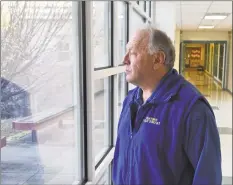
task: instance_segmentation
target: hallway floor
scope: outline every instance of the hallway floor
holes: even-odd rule
[[[222,161],[223,183],[221,184],[232,184],[232,96],[229,92],[225,91],[222,90],[220,85],[214,81],[214,79],[205,73],[203,72],[202,74],[197,72],[198,71],[186,71],[188,72],[184,72],[183,76],[189,81],[197,87],[200,91],[207,99],[211,105],[214,111],[216,118],[217,124],[219,131],[221,142]]]

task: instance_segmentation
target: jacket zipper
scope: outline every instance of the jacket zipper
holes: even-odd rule
[[[135,135],[136,135],[139,130],[141,126],[141,121],[142,123],[143,119],[150,109],[149,106],[150,107],[155,106],[155,104],[151,103],[147,103],[149,104],[142,105],[137,111],[136,117],[134,123],[136,126],[138,122],[139,123],[140,123],[139,127],[133,136],[132,121],[131,116],[130,119],[130,134],[129,143],[127,149],[126,166],[127,171],[126,173],[126,177],[125,181],[129,183],[127,184],[130,184],[130,177],[131,175],[130,170],[132,170],[127,168],[129,168],[131,164],[131,159],[132,159],[131,157],[129,162],[129,153],[131,150],[131,146],[132,140],[134,136]],[[138,121],[137,120],[137,116],[139,112],[142,108],[145,108],[146,106],[147,108],[147,109],[143,115],[143,117],[142,115]],[[171,99],[172,95],[168,97],[165,101],[166,102],[167,102]],[[131,114],[131,107],[133,103],[130,103],[130,116]],[[147,107],[148,105],[149,107]]]
[[[130,157],[129,153],[131,150],[131,145],[134,134],[133,136],[132,121],[132,119],[130,119],[130,134],[129,138],[130,136],[129,144],[127,150],[127,173],[126,178],[128,178],[128,184],[130,184],[130,177],[131,175],[130,170],[132,170],[128,168],[131,168],[131,160],[132,160],[131,156],[129,161],[129,155]],[[154,104],[148,104],[144,105],[140,107],[139,108],[137,111],[136,117],[134,122],[134,126],[137,125],[137,119],[136,119],[138,114],[141,109],[147,107],[148,111],[147,109],[141,118],[140,121],[141,122],[143,120],[144,116],[148,113],[149,109],[147,106],[151,106]],[[138,129],[135,134],[139,131],[141,124]]]
[[[129,153],[131,145],[131,141],[133,137],[132,123],[131,112],[131,107],[133,103],[131,103],[130,106],[130,128],[129,143],[127,149],[126,165],[126,170],[127,168],[125,183],[126,185],[127,183],[126,184],[127,180],[127,177],[129,182],[129,172],[130,170],[128,168],[130,167],[130,163],[131,163],[129,160]]]

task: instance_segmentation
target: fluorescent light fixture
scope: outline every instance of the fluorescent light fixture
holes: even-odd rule
[[[228,16],[225,14],[221,14],[223,15],[217,14],[213,14],[211,15],[210,13],[209,15],[205,15],[204,19],[215,20],[222,20],[226,18]]]
[[[197,28],[202,29],[213,29],[215,27],[211,25],[202,25]]]

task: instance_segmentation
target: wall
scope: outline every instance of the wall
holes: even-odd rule
[[[223,40],[227,41],[228,39],[228,32],[226,31],[184,31],[183,30],[181,39],[184,40],[203,40],[207,41],[214,40]]]

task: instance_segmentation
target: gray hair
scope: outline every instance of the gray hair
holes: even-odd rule
[[[175,48],[171,40],[167,35],[166,33],[160,30],[152,28],[151,26],[147,26],[147,30],[149,31],[149,37],[148,50],[149,54],[153,54],[159,51],[163,51],[165,55],[165,66],[169,68],[167,69],[170,69],[174,67],[175,57]]]

